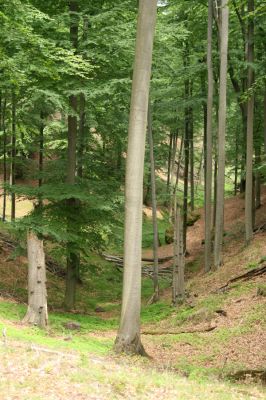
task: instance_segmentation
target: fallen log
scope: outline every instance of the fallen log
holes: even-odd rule
[[[120,256],[116,256],[110,255],[103,253],[102,255],[105,259],[107,261],[111,262],[115,264],[117,268],[122,269],[123,267],[123,260]],[[164,267],[160,266],[159,267],[158,275],[162,277],[167,278],[172,276],[172,269],[168,267]],[[143,276],[147,276],[151,278],[153,277],[153,265],[142,265],[142,274]],[[172,257],[166,257],[161,259],[161,260],[172,259]],[[144,259],[148,261],[148,258]]]
[[[210,326],[204,329],[198,329],[179,331],[144,331],[140,333],[143,335],[165,335],[175,335],[184,334],[201,333],[210,332],[216,329],[217,326]]]
[[[110,255],[106,253],[102,253],[103,257],[108,261],[121,262],[123,262],[123,258],[122,256]],[[173,258],[173,256],[168,256],[164,257],[158,258],[158,262],[161,263],[172,260]],[[146,262],[152,262],[155,260],[152,258],[144,257],[143,256],[141,261]]]
[[[231,283],[234,283],[241,280],[245,281],[264,274],[266,273],[266,264],[265,264],[260,267],[253,269],[243,274],[242,274],[230,279],[226,284],[216,290],[215,292],[223,291],[227,289]]]

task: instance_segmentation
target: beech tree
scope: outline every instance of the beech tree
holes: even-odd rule
[[[46,270],[44,249],[43,244],[43,240],[38,238],[38,237],[32,230],[27,236],[28,269],[28,305],[27,312],[22,322],[38,326],[42,328],[46,327],[48,323],[47,298],[46,281]]]
[[[251,240],[253,236],[253,209],[254,205],[253,194],[254,193],[253,188],[253,135],[254,113],[254,95],[252,86],[254,82],[254,71],[253,67],[254,59],[254,23],[253,19],[251,15],[254,11],[254,0],[248,0],[248,10],[249,14],[248,27],[248,37],[247,42],[248,46],[247,51],[248,71],[247,89],[251,91],[251,95],[250,93],[247,106],[247,131],[246,168],[246,179],[245,202],[245,217],[246,243],[248,244]]]
[[[214,256],[214,264],[217,269],[222,264],[222,253],[221,255],[223,240],[224,218],[224,195],[225,173],[225,144],[226,122],[226,111],[227,79],[228,42],[229,14],[229,10],[227,0],[221,0],[221,8],[220,12],[221,17],[220,36],[220,71],[219,94],[219,103],[218,126],[218,165],[217,188],[217,199],[216,210],[215,231]]]
[[[208,5],[208,27],[207,44],[208,42],[207,51],[207,58],[208,80],[208,88],[207,111],[206,147],[205,178],[205,271],[208,272],[211,266],[211,223],[212,195],[212,122],[213,94],[213,76],[212,53],[212,36],[213,28],[212,30],[213,20],[213,0],[209,0]]]
[[[157,5],[157,0],[139,0],[139,10],[133,78],[129,123],[128,144],[126,172],[125,207],[124,263],[123,292],[120,326],[115,343],[115,350],[118,352],[127,352],[141,354],[145,354],[140,337],[141,280],[142,224],[143,180],[144,160],[146,131],[152,58],[153,41],[156,21]]]

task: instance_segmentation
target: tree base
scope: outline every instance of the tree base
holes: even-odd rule
[[[29,307],[25,316],[22,321],[23,324],[25,324],[37,326],[41,328],[46,328],[48,325],[48,317],[46,309],[43,313],[36,312],[32,309]]]
[[[123,353],[131,355],[140,355],[145,357],[149,357],[144,348],[141,342],[139,335],[136,335],[134,339],[130,341],[121,334],[118,334],[115,341],[114,347],[114,351],[119,354]]]

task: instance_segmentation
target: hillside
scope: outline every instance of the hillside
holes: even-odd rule
[[[26,294],[27,260],[24,254],[17,256],[7,239],[10,235],[2,225],[0,264],[0,294],[1,330],[6,333],[1,350],[2,355],[1,372],[7,379],[1,381],[1,391],[9,394],[4,399],[15,399],[19,390],[19,398],[42,398],[45,392],[48,399],[63,399],[71,389],[74,399],[103,399],[108,398],[121,399],[126,397],[143,399],[147,398],[174,399],[179,392],[181,399],[204,399],[208,396],[214,399],[264,399],[265,393],[262,385],[265,379],[266,339],[266,280],[264,275],[230,284],[223,290],[218,290],[232,278],[264,265],[266,256],[266,232],[261,228],[255,234],[252,244],[247,248],[243,246],[243,235],[244,201],[238,197],[227,199],[225,209],[225,229],[224,266],[219,270],[206,275],[203,271],[203,219],[198,220],[188,233],[188,252],[186,272],[187,282],[187,301],[176,309],[171,307],[171,292],[169,279],[162,280],[162,296],[159,303],[147,306],[147,302],[152,292],[151,279],[145,278],[143,282],[142,340],[147,352],[152,358],[148,360],[134,359],[133,366],[131,360],[114,356],[111,351],[117,328],[120,306],[122,275],[112,264],[95,255],[84,277],[84,281],[79,290],[79,296],[75,313],[65,313],[61,310],[64,288],[64,280],[48,272],[48,291],[50,314],[50,325],[46,333],[36,328],[23,327],[19,321],[25,312]],[[262,227],[266,220],[266,191],[264,187],[261,207],[257,213],[256,228]],[[171,244],[160,247],[160,256],[170,256],[172,251]],[[80,330],[74,332],[64,325],[72,320],[80,324]],[[247,386],[230,386],[229,381],[239,381]],[[38,388],[38,373],[43,377],[43,388]],[[143,250],[144,256],[152,256],[151,249]],[[18,379],[17,385],[8,386],[13,379]],[[51,378],[55,383],[56,390],[49,385]],[[59,376],[56,371],[59,367],[64,373]],[[169,267],[169,261],[161,267]]]

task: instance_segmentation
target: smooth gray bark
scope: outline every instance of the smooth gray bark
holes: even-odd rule
[[[212,29],[213,19],[213,0],[209,0],[208,5],[208,31],[207,38],[208,42],[207,53],[208,86],[207,111],[206,145],[206,160],[205,183],[205,272],[209,271],[211,267],[211,234],[212,196],[212,131],[213,97],[213,90],[214,86],[213,77],[212,52],[212,35],[213,27]]]
[[[115,344],[115,350],[118,352],[125,352],[145,355],[145,351],[142,345],[140,337],[141,280],[142,226],[143,182],[145,143],[151,71],[153,42],[156,22],[157,6],[157,0],[140,0],[139,5],[139,9],[134,67],[129,124],[128,147],[126,165],[125,212],[124,260],[123,290],[122,307],[120,325]]]
[[[215,233],[214,256],[214,264],[217,269],[222,263],[222,248],[223,240],[224,218],[224,195],[225,173],[225,145],[226,123],[226,105],[227,83],[227,72],[228,50],[228,33],[229,15],[228,0],[221,0],[221,17],[220,40],[220,78],[219,101],[218,130],[218,164],[217,187],[217,199],[216,212]]]
[[[40,240],[35,233],[29,232],[27,236],[28,269],[28,307],[27,312],[23,320],[23,323],[35,325],[44,328],[47,326],[48,322],[47,299],[46,282],[46,274],[45,257],[43,245],[43,240]]]

